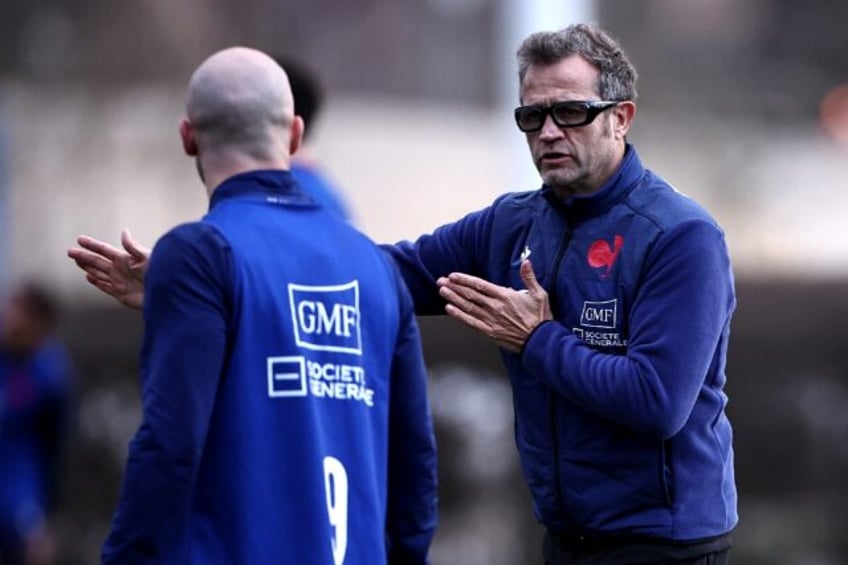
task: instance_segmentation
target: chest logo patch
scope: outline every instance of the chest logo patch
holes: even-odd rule
[[[587,255],[587,260],[590,267],[597,269],[606,269],[601,273],[601,277],[605,279],[609,277],[624,242],[624,237],[620,235],[615,235],[612,247],[608,241],[601,239],[594,241],[590,246]]]
[[[617,324],[617,299],[603,301],[585,301],[581,315],[581,326],[593,328],[615,329]]]

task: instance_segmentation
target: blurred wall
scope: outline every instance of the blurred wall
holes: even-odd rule
[[[62,292],[90,298],[70,263],[60,260],[64,249],[80,231],[113,240],[124,225],[150,243],[171,226],[201,215],[206,201],[190,161],[181,156],[175,128],[182,112],[184,84],[191,69],[212,50],[236,42],[301,56],[321,74],[330,95],[326,113],[316,126],[315,148],[352,203],[357,223],[378,241],[411,237],[486,204],[502,191],[536,188],[508,185],[511,168],[530,164],[507,110],[498,103],[493,67],[515,62],[494,60],[498,4],[481,0],[436,0],[401,3],[376,1],[293,3],[192,1],[187,3],[139,2],[119,8],[108,2],[7,2],[3,4],[0,97],[8,138],[9,268],[54,277]],[[800,7],[793,2],[753,0],[740,8],[730,1],[701,0],[685,3],[654,0],[628,3],[597,2],[600,20],[619,36],[640,71],[640,110],[632,134],[646,163],[686,193],[706,204],[726,227],[738,272],[745,276],[841,277],[848,275],[848,253],[833,252],[848,247],[848,230],[842,229],[842,210],[848,209],[848,148],[823,126],[819,107],[827,94],[848,81],[845,36],[834,23],[848,18],[848,4],[821,0]],[[848,131],[848,94],[832,123]]]

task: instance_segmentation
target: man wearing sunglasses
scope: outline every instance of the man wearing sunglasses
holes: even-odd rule
[[[513,113],[544,183],[540,190],[506,194],[490,205],[413,242],[403,242],[391,249],[421,314],[446,313],[489,337],[500,349],[513,387],[517,445],[538,518],[547,529],[544,550],[546,564],[727,563],[731,532],[737,521],[731,427],[725,413],[724,372],[730,319],[735,303],[732,272],[722,230],[702,208],[645,168],[626,137],[636,112],[636,72],[615,40],[594,26],[575,25],[558,32],[531,34],[518,50],[520,106]]]
[[[499,347],[513,388],[517,447],[538,518],[547,530],[543,554],[548,565],[673,563],[706,565],[727,563],[730,533],[737,521],[731,427],[725,412],[725,365],[730,320],[735,304],[732,272],[722,230],[706,211],[644,167],[626,136],[636,113],[636,72],[618,44],[598,27],[583,24],[529,36],[518,50],[520,104],[514,115],[544,184],[536,191],[504,194],[490,206],[410,242],[387,246],[409,287],[419,315],[447,314],[486,335]],[[126,253],[89,238],[71,254],[93,284],[128,305],[138,306],[146,257],[133,240],[125,239]]]

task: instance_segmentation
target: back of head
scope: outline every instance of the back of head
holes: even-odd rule
[[[635,101],[637,96],[636,86],[637,72],[618,43],[608,34],[593,24],[575,24],[554,32],[538,32],[527,37],[519,48],[517,54],[519,70],[519,86],[521,86],[529,67],[552,65],[571,55],[580,55],[599,69],[600,73],[598,92],[603,100],[617,101],[628,100]]]
[[[268,160],[281,151],[287,151],[289,131],[294,115],[292,96],[286,72],[270,57],[259,51],[241,47],[236,47],[217,52],[204,61],[193,74],[189,84],[187,114],[200,152],[236,152],[257,160]]]

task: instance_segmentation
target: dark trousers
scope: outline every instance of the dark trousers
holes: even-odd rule
[[[705,552],[694,556],[683,555],[687,550],[678,546],[668,546],[660,544],[646,544],[642,543],[618,545],[613,547],[589,547],[581,548],[565,547],[554,540],[550,535],[546,534],[543,547],[544,565],[729,565],[729,548],[714,550],[705,548]]]

